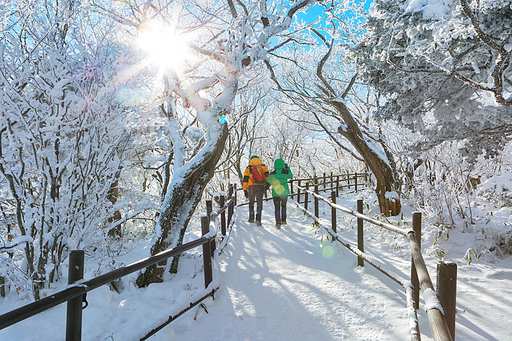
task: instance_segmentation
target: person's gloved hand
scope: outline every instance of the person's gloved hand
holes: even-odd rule
[[[249,195],[248,196],[248,191],[246,190],[244,190],[244,194],[247,199]]]
[[[264,193],[264,197],[267,198],[267,192],[265,189]]]

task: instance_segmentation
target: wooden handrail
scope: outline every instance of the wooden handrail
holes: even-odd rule
[[[419,247],[415,232],[412,231],[407,234],[407,238],[411,249],[411,255],[412,255],[418,276],[421,290],[423,294],[430,290],[435,294],[435,291]],[[427,314],[434,340],[445,341],[453,341],[451,334],[443,314],[437,307],[431,307],[427,306]]]
[[[323,177],[303,178],[294,178],[289,180],[294,182],[299,181],[311,181],[315,180],[322,179],[333,178],[338,176],[340,177],[344,177],[343,180],[347,180],[347,176],[355,176],[353,175],[362,176],[369,176],[369,174],[367,173],[359,173],[355,172],[357,173],[351,173],[335,175],[326,175],[325,178],[322,176]],[[326,181],[329,182],[331,181]]]
[[[206,234],[199,238],[190,242],[171,249],[165,250],[153,256],[145,258],[131,264],[119,268],[87,281],[80,281],[66,289],[55,293],[38,301],[33,302],[16,309],[0,315],[0,330],[6,328],[58,305],[80,297],[84,297],[87,293],[104,285],[152,265],[168,259],[168,258],[179,255],[186,251],[202,245],[206,245],[215,241],[217,235],[210,235]],[[236,195],[231,188],[230,193],[231,197],[228,201],[224,201],[224,205],[216,212],[209,212],[209,216],[201,217],[212,220],[217,216],[223,216],[228,210],[228,221],[233,213],[236,202]],[[219,288],[213,288],[212,291],[196,302],[192,302],[190,306],[184,311],[168,319],[167,324],[183,313],[199,303],[207,297],[211,296]],[[73,333],[72,341],[80,340],[80,334]],[[211,287],[210,282],[205,277],[207,289]],[[148,336],[152,335],[158,329],[154,329]],[[225,220],[221,218],[221,224],[225,224]],[[81,318],[80,321],[72,321],[72,323],[81,323]],[[70,334],[66,330],[67,340]],[[226,231],[223,227],[222,232]]]
[[[303,191],[307,192],[320,200],[324,201],[330,206],[348,214],[350,214],[358,218],[360,218],[373,224],[387,229],[405,236],[412,230],[398,227],[394,225],[384,222],[378,220],[367,216],[356,211],[351,210],[348,208],[341,206],[337,204],[334,204],[327,199],[319,195],[314,192],[302,187],[298,187]]]
[[[87,281],[82,282],[37,301],[0,315],[0,330],[12,325],[53,307],[77,297],[82,296],[88,292],[113,281],[132,273],[143,269],[146,267],[180,254],[210,241],[216,237],[208,237],[210,238],[201,237],[201,238],[174,248],[160,252],[156,255],[143,259],[123,267],[117,269]]]
[[[405,236],[409,243],[412,256],[419,280],[421,290],[425,297],[431,289],[434,294],[435,291],[423,258],[421,253],[421,249],[418,242],[415,231],[411,228],[406,229],[384,222],[375,219],[345,207],[333,203],[327,199],[308,189],[296,186],[301,190],[326,203],[331,207],[391,231]],[[453,341],[453,339],[443,314],[435,305],[427,306],[427,314],[431,330],[435,341]],[[411,340],[418,340],[419,334],[411,333]]]

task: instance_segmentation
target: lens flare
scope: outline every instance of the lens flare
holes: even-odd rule
[[[219,118],[219,122],[222,124],[226,124],[227,123],[227,119],[226,115],[221,115]]]
[[[284,185],[283,187],[280,183],[279,185],[274,186],[274,190],[276,193],[276,194],[280,196],[281,195],[285,192]]]
[[[326,258],[330,258],[334,256],[335,251],[333,247],[329,245],[325,245],[321,243],[320,242],[319,246],[322,250],[322,255]]]
[[[334,256],[335,251],[333,247],[331,246],[326,246],[322,248],[322,255],[326,258],[330,258]]]
[[[117,93],[117,97],[118,101],[128,106],[132,106],[136,105],[141,96],[141,94],[136,92],[133,90],[126,88],[121,88]]]

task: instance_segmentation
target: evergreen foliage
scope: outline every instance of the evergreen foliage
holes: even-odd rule
[[[419,150],[426,150],[447,140],[466,140],[465,147],[460,150],[472,160],[478,155],[495,156],[509,139],[512,120],[512,72],[510,68],[512,44],[512,10],[510,1],[431,0],[424,1],[375,0],[366,24],[367,34],[364,41],[353,50],[353,56],[357,58],[362,69],[362,77],[378,91],[385,95],[386,103],[375,115],[380,119],[397,121],[414,131],[424,134],[415,146]]]

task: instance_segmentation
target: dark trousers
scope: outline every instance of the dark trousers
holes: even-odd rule
[[[263,206],[264,186],[262,185],[253,185],[248,187],[249,201],[249,214],[253,216],[255,212],[254,207],[255,202],[257,207],[256,212],[257,216],[261,219],[262,209],[263,211]]]
[[[275,218],[277,223],[281,222],[282,221],[286,221],[286,207],[288,196],[289,195],[285,195],[283,196],[277,196],[273,197],[274,206],[275,210]]]

